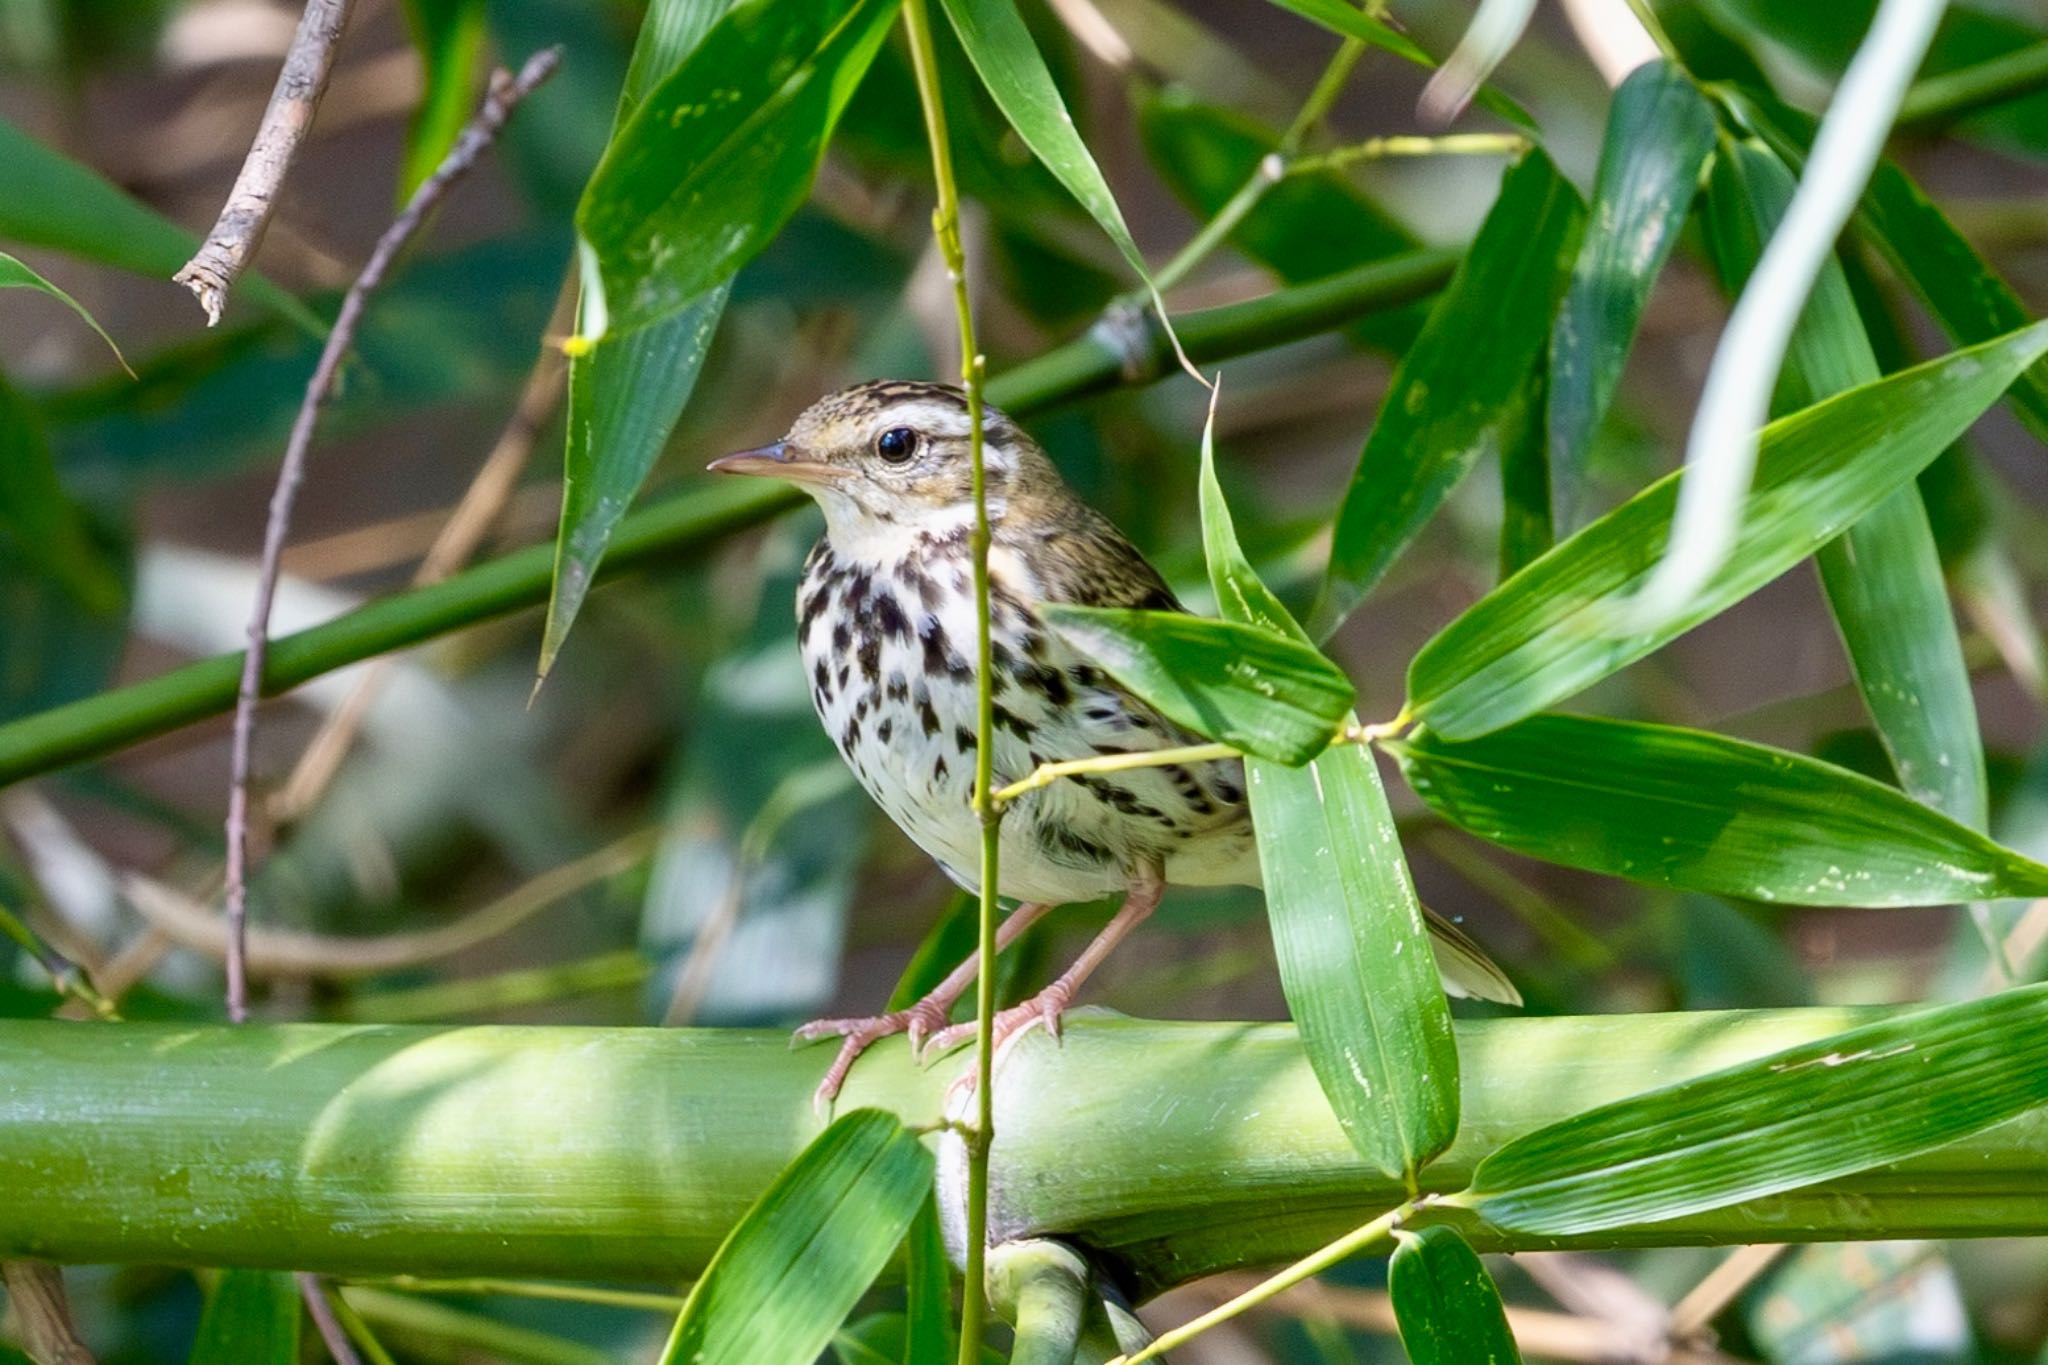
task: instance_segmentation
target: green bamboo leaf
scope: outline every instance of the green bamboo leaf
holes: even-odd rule
[[[638,330],[606,335],[570,358],[563,495],[551,588],[537,671],[544,678],[553,667],[617,527],[640,490],[692,394],[724,310],[730,283],[721,281],[677,311]],[[656,0],[643,19],[621,94],[612,136],[619,138],[633,111],[693,53],[724,12],[725,0]]]
[[[1455,1137],[1459,1114],[1458,1056],[1429,939],[1374,759],[1363,746],[1345,745],[1321,755],[1303,769],[1252,756],[1245,765],[1268,911],[1285,997],[1322,1090],[1353,1146],[1379,1169],[1414,1184],[1417,1170]],[[1201,518],[1209,576],[1225,617],[1307,644],[1307,636],[1251,568],[1241,550],[1213,468],[1213,406],[1202,449]]]
[[[1469,1189],[1451,1199],[1499,1228],[1560,1236],[1667,1219],[1765,1197],[1927,1152],[2048,1103],[2048,986],[2032,986],[1850,1030],[1679,1084],[1599,1107],[1516,1139],[1480,1162]]]
[[[21,287],[35,289],[56,299],[71,309],[105,342],[123,368],[133,377],[134,373],[109,334],[75,298],[11,255],[0,251],[0,288]]]
[[[0,181],[7,189],[0,197],[0,239],[52,249],[145,276],[167,279],[197,250],[198,239],[114,186],[95,172],[32,139],[0,117]],[[315,335],[324,333],[325,325],[291,295],[252,271],[244,275],[244,291]]]
[[[1527,424],[1529,380],[1550,331],[1550,320],[1585,218],[1578,196],[1545,153],[1537,148],[1506,169],[1499,195],[1460,267],[1398,367],[1336,518],[1328,575],[1312,619],[1318,635],[1326,638],[1362,599],[1483,454],[1501,452]]]
[[[1402,33],[1384,21],[1340,0],[1271,0],[1275,4],[1339,36],[1354,38],[1399,56],[1416,65],[1433,68],[1437,65],[1432,57]]]
[[[1791,904],[1892,907],[2048,894],[2048,869],[1877,781],[1797,754],[1701,731],[1600,718],[1545,714],[1470,741],[1454,742],[1425,727],[1389,745],[1418,795],[1453,823],[1533,857],[1664,886]]]
[[[1548,356],[1538,355],[1514,400],[1515,408],[1499,420],[1501,446],[1499,455],[1502,516],[1499,540],[1499,578],[1504,581],[1549,550],[1554,543],[1555,527],[1551,496],[1551,478],[1544,421],[1549,372]]]
[[[901,1365],[921,1365],[928,1361],[946,1361],[954,1358],[953,1309],[950,1270],[936,1199],[928,1194],[913,1221],[905,1240],[905,1289],[906,1307]]]
[[[1714,146],[1716,124],[1712,108],[1686,73],[1666,60],[1640,65],[1614,93],[1591,200],[1590,222],[1549,341],[1548,445],[1553,504],[1557,515],[1569,525],[1587,454],[1611,401],[1650,292],[1676,244]]]
[[[896,10],[895,0],[744,0],[713,25],[684,61],[634,109],[595,171],[577,210],[577,227],[600,277],[606,316],[599,324],[586,305],[586,336],[633,330],[679,312],[734,273],[763,248],[805,199],[837,118],[880,45]]]
[[[109,617],[119,609],[126,595],[120,570],[94,537],[83,512],[62,487],[40,417],[18,392],[0,377],[0,549],[59,584],[77,604],[94,616]]]
[[[204,1308],[189,1360],[190,1365],[297,1365],[301,1317],[299,1291],[291,1273],[233,1269],[223,1271]]]
[[[1867,709],[1907,792],[1975,829],[1986,827],[1988,806],[1983,749],[1970,682],[1930,520],[1917,487],[1908,483],[1817,554],[1818,567]],[[1776,407],[1795,409],[1879,378],[1879,367],[1843,270],[1832,259],[1823,270],[1792,339]],[[1787,207],[1796,184],[1786,166],[1760,142],[1749,139],[1731,146],[1716,164],[1710,190],[1710,239],[1726,287],[1738,289]]]
[[[1434,70],[1439,66],[1436,60],[1396,28],[1372,14],[1339,0],[1270,0],[1276,5],[1337,35],[1355,39],[1392,53],[1413,64]],[[1536,123],[1516,102],[1490,87],[1481,87],[1474,97],[1491,112],[1530,131],[1536,130]]]
[[[1054,632],[1171,720],[1206,737],[1290,765],[1300,765],[1327,747],[1351,709],[1356,692],[1347,676],[1318,651],[1257,626],[1196,617],[1181,612],[1091,608],[1053,604],[1042,612]]]
[[[1772,423],[1762,432],[1757,473],[1731,554],[1683,612],[1649,630],[1629,630],[1622,622],[1623,606],[1661,560],[1670,528],[1678,475],[1669,475],[1566,541],[1456,618],[1424,647],[1409,667],[1410,711],[1449,739],[1468,739],[1528,716],[1620,669],[1755,591],[1825,544],[1914,477],[1998,398],[2022,370],[2048,350],[2048,323],[2036,325],[1856,389]]]
[[[730,1233],[690,1293],[661,1356],[661,1365],[746,1365],[766,1361],[814,1360],[900,1244],[931,1189],[934,1161],[918,1139],[893,1116],[878,1110],[856,1110],[832,1122],[776,1179]]]
[[[1894,161],[1880,160],[1860,202],[1854,224],[1858,232],[1878,248],[1951,339],[1959,345],[1969,345],[2007,334],[2030,323],[2032,315],[2012,287],[1952,224],[1944,213]],[[1815,132],[1812,118],[1747,89],[1722,91],[1721,98],[1744,123],[1758,133],[1796,174],[1803,166]],[[2048,365],[2038,365],[2023,374],[2011,389],[2015,410],[2037,437],[2048,440]]]
[[[1260,578],[1241,549],[1232,518],[1215,471],[1213,443],[1215,397],[1211,399],[1210,418],[1204,429],[1199,484],[1200,515],[1206,570],[1223,619],[1252,625],[1313,648],[1313,642],[1288,610]]]
[[[1333,33],[1358,40],[1383,49],[1419,66],[1435,70],[1437,63],[1429,54],[1392,26],[1343,0],[1270,0],[1275,4]],[[1490,87],[1481,87],[1474,98],[1494,114],[1531,132],[1537,129],[1535,121],[1516,102]]]
[[[942,0],[942,5],[969,60],[998,107],[1026,145],[1102,228],[1140,279],[1150,286],[1150,274],[1109,186],[1077,130],[1041,54],[1012,0]]]
[[[1338,171],[1289,174],[1268,189],[1229,234],[1232,245],[1288,283],[1306,282],[1415,249],[1419,241]],[[1137,106],[1138,130],[1153,168],[1192,213],[1204,220],[1214,217],[1280,145],[1281,131],[1236,110],[1193,100],[1182,87],[1175,85],[1144,96]],[[1398,353],[1412,343],[1426,311],[1419,306],[1361,319],[1346,330],[1357,340]]]
[[[1399,1242],[1388,1267],[1388,1290],[1403,1345],[1413,1365],[1521,1365],[1521,1359],[1496,1286],[1475,1252],[1453,1228],[1436,1226],[1396,1234]]]
[[[401,203],[432,173],[454,144],[473,109],[483,64],[486,33],[484,0],[405,0],[403,7],[409,33],[422,65],[424,94],[408,126],[398,194]]]

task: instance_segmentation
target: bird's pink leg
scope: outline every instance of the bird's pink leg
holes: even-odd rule
[[[978,976],[979,952],[968,956],[932,990],[908,1008],[875,1016],[816,1020],[795,1030],[793,1043],[808,1043],[831,1037],[843,1038],[841,1050],[821,1081],[813,1098],[822,1113],[836,1096],[856,1059],[874,1042],[899,1033],[907,1033],[913,1058],[921,1052],[927,1037],[946,1028],[954,1005]],[[1002,951],[1052,907],[1049,903],[1028,902],[1021,904],[997,926],[997,950]]]
[[[1163,895],[1164,881],[1155,869],[1134,878],[1126,899],[1119,911],[1060,976],[1034,996],[996,1015],[993,1025],[994,1049],[998,1052],[1035,1025],[1042,1023],[1054,1038],[1059,1038],[1061,1016],[1083,983],[1119,943],[1151,915]],[[942,1029],[931,1038],[928,1051],[942,1051],[973,1039],[978,1029],[975,1020]]]

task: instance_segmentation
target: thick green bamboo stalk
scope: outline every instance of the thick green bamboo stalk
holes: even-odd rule
[[[547,601],[552,566],[552,545],[525,548],[432,585],[382,598],[324,624],[278,639],[269,648],[264,691],[272,695],[336,669]],[[66,765],[102,756],[231,709],[242,664],[240,651],[197,662],[136,684],[0,725],[0,787]],[[1456,263],[1454,251],[1423,249],[1241,303],[1186,314],[1178,323],[1185,348],[1198,362],[1225,359],[1316,335],[1372,312],[1404,306],[1439,290]],[[599,573],[606,578],[693,554],[805,500],[785,486],[733,481],[695,486],[685,495],[653,501],[622,520]],[[1128,328],[1098,328],[989,382],[989,400],[1023,416],[1129,383],[1151,382],[1164,372],[1170,350],[1156,324],[1137,313]]]
[[[1,1021],[0,1039],[0,1258],[294,1267],[343,1274],[497,1274],[654,1282],[701,1270],[723,1233],[818,1128],[809,1095],[827,1058],[766,1032],[489,1027],[245,1026],[240,1028]],[[999,1070],[991,1236],[1055,1235],[1087,1250],[1146,1294],[1216,1270],[1291,1260],[1400,1201],[1403,1194],[1362,1163],[1330,1113],[1290,1025],[1148,1023],[1080,1012],[1061,1046],[1034,1035]],[[1454,1188],[1504,1140],[1584,1108],[1840,1030],[1883,1012],[1833,1009],[1486,1021],[1460,1025],[1465,1120],[1456,1145],[1424,1174],[1430,1187]],[[1577,1239],[1578,1246],[2048,1234],[2048,1114],[2041,1113],[1908,1163],[1727,1210]],[[853,1073],[842,1106],[882,1105],[929,1125],[965,1055],[919,1071],[894,1044],[876,1047]],[[944,1190],[958,1192],[959,1142],[937,1136]],[[1556,1245],[1471,1228],[1486,1249]]]

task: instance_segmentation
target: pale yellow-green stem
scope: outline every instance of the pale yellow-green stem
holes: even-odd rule
[[[985,1265],[990,1150],[993,1138],[993,1037],[999,849],[1001,810],[993,798],[993,691],[989,554],[991,535],[986,495],[983,418],[984,361],[977,346],[959,222],[959,199],[952,164],[929,14],[925,0],[905,0],[903,14],[933,162],[936,196],[933,229],[953,286],[961,348],[961,372],[970,420],[971,485],[976,517],[970,542],[977,621],[977,719],[973,808],[982,828],[978,939],[975,1119],[965,1138],[968,1160],[960,1360],[963,1365],[979,1365],[985,1309]]]
[[[1409,1200],[1270,1276],[1258,1284],[1186,1324],[1165,1333],[1137,1353],[1111,1361],[1108,1365],[1140,1365],[1184,1344],[1212,1328],[1262,1304],[1298,1284],[1383,1241],[1390,1240],[1412,1215],[1437,1200],[1436,1196],[1426,1195]]]
[[[1084,759],[1042,763],[1026,777],[995,792],[994,798],[999,807],[1033,791],[1043,788],[1064,777],[1241,757],[1241,751],[1227,743],[1207,743],[1154,750],[1100,755]]]
[[[1375,137],[1312,155],[1296,157],[1287,165],[1285,174],[1293,176],[1340,170],[1363,161],[1431,156],[1486,155],[1517,155],[1531,145],[1526,137],[1513,133],[1471,133],[1432,136],[1402,135]]]
[[[1228,743],[1214,742],[1152,750],[1100,755],[1082,759],[1042,763],[1026,777],[994,791],[993,799],[998,810],[1021,796],[1040,789],[1066,777],[1245,757],[1244,751]],[[1330,747],[1349,744],[1369,744],[1398,735],[1413,722],[1407,707],[1389,721],[1369,725],[1347,720],[1330,739]]]

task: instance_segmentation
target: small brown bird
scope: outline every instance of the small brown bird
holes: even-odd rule
[[[963,889],[979,889],[980,824],[970,804],[976,757],[976,615],[969,541],[974,521],[968,406],[958,388],[922,382],[874,381],[825,397],[802,414],[780,442],[713,461],[711,470],[789,479],[819,501],[828,525],[806,563],[797,598],[799,644],[820,720],[870,796]],[[990,557],[996,786],[1020,780],[1045,763],[1200,743],[1062,644],[1041,622],[1040,603],[1181,610],[1159,574],[1116,528],[1068,489],[1039,445],[992,407],[984,412],[986,491],[992,534]],[[1004,947],[1051,907],[1125,891],[1124,906],[1060,978],[994,1020],[998,1047],[1039,1022],[1057,1035],[1061,1012],[1108,953],[1155,909],[1166,885],[1260,885],[1260,872],[1240,761],[1226,760],[1071,776],[1011,803],[1001,827],[999,893],[1020,902],[999,928]],[[819,1020],[798,1031],[799,1040],[842,1037],[842,1050],[818,1088],[821,1103],[832,1099],[858,1055],[878,1038],[908,1032],[913,1050],[948,1048],[971,1034],[973,1025],[948,1026],[952,1007],[976,977],[972,957],[911,1008],[875,1017]],[[1518,1003],[1513,986],[1458,929],[1431,916],[1439,966],[1452,993]]]

